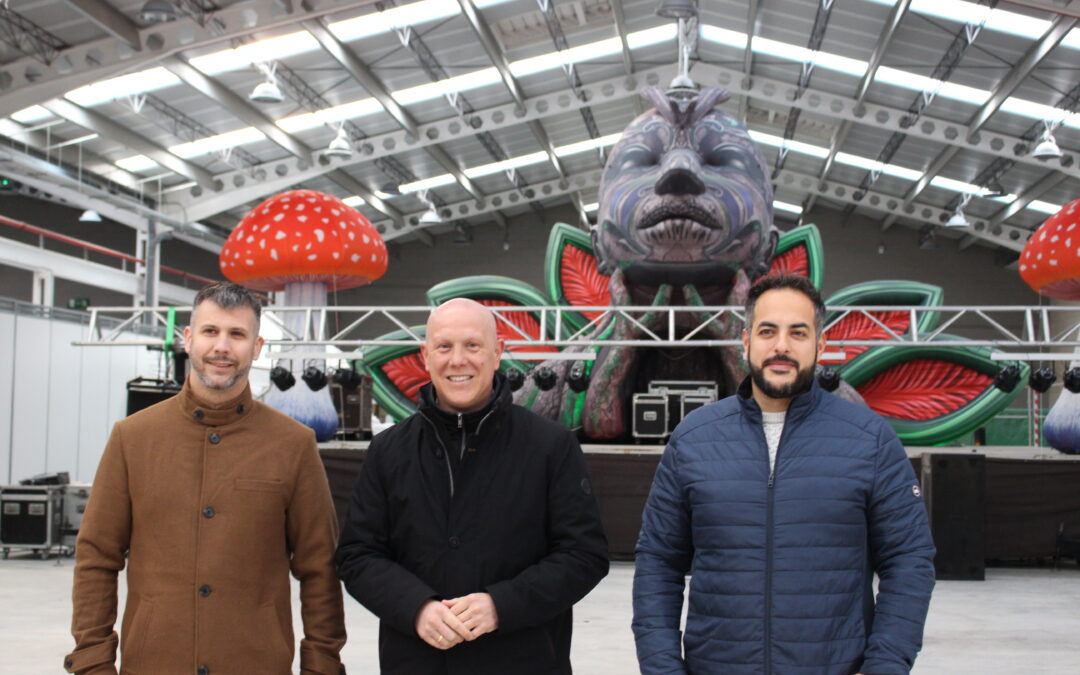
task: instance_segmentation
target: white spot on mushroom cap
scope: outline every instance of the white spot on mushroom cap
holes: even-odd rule
[[[266,232],[270,229],[270,225],[268,223],[261,228],[261,232],[265,233]]]
[[[259,244],[259,245],[261,249],[265,249],[266,247],[266,242],[265,237],[264,239],[260,239]]]
[[[275,235],[275,240],[280,240],[286,237],[288,235],[283,231],[279,230]]]
[[[255,262],[251,259],[246,259],[245,262],[246,265],[250,266],[254,266]]]
[[[367,244],[371,241],[369,236],[366,233],[362,235],[362,239],[363,243]]]
[[[305,204],[301,203],[299,204],[297,204],[296,209],[297,211],[301,211],[304,210],[305,206]]]
[[[292,251],[296,252],[299,248],[299,245],[293,245],[292,247]]]
[[[351,231],[347,233],[350,240],[355,240],[355,233]]]
[[[284,219],[285,214],[283,213],[278,213],[274,215],[273,219],[275,222],[279,222]]]
[[[339,252],[335,251],[331,253],[334,260],[338,259],[340,256]]]
[[[1055,259],[1051,259],[1047,262],[1052,266],[1056,266],[1058,263],[1059,262]]]
[[[277,261],[278,259],[278,255],[276,249],[271,248],[270,252],[270,256],[273,260]]]
[[[374,254],[371,254],[371,261],[374,262],[377,260],[376,254],[372,253]]]
[[[312,244],[313,243],[309,242],[304,246],[305,250],[310,250],[312,246]]]
[[[246,240],[247,243],[253,243],[255,239],[256,238],[252,235],[250,236],[248,236]]]
[[[299,216],[298,215],[297,220],[300,222],[305,222],[307,221],[307,217],[303,215]]]
[[[323,230],[316,228],[314,231],[314,233],[318,242],[322,243],[325,238],[325,234]]]
[[[313,261],[317,259],[317,254],[309,254],[307,257],[308,260]]]
[[[353,254],[350,258],[351,262],[355,263],[359,261],[360,259],[360,255],[358,254]]]

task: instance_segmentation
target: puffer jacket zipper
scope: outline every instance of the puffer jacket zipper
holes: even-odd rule
[[[453,498],[455,490],[454,479],[448,455],[448,451],[434,422],[428,418],[424,413],[419,416],[424,419],[431,427],[436,439],[440,446],[446,458],[445,464],[448,476],[450,493],[451,500]]]

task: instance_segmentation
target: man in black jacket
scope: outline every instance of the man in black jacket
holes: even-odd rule
[[[571,431],[512,403],[508,382],[496,372],[503,348],[492,312],[475,301],[455,298],[432,311],[421,353],[433,381],[421,389],[419,411],[373,439],[354,491],[337,555],[338,571],[349,593],[380,618],[380,661],[383,674],[571,674],[570,651],[573,606],[608,573],[607,547],[581,449]]]

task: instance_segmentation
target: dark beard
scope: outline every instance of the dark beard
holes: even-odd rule
[[[815,363],[811,362],[807,368],[798,370],[796,377],[793,381],[785,385],[779,386],[774,385],[766,380],[764,372],[764,365],[759,368],[750,363],[749,367],[752,380],[763,394],[772,399],[789,399],[811,390],[815,373]]]

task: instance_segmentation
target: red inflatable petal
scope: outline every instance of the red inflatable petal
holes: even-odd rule
[[[607,306],[612,302],[608,285],[609,278],[599,273],[595,257],[575,246],[566,243],[562,253],[560,274],[564,296],[571,306]],[[599,312],[582,312],[582,315],[591,320],[599,316]]]
[[[908,420],[927,420],[943,416],[962,407],[974,399],[993,383],[993,377],[956,363],[931,359],[916,359],[890,367],[856,389],[872,410],[886,417]]]
[[[418,401],[418,390],[430,381],[430,376],[425,367],[419,353],[413,353],[390,361],[382,365],[382,370],[390,381],[408,398],[416,404]]]
[[[893,336],[863,313],[850,313],[839,322],[829,329],[826,334],[828,341],[847,339],[854,340],[888,339]],[[868,312],[899,336],[906,333],[910,325],[910,312],[901,311]],[[846,363],[871,347],[851,345],[844,347],[844,358],[835,363]]]
[[[532,339],[538,339],[540,330],[539,322],[528,312],[504,312],[499,315],[511,323]],[[497,319],[497,332],[500,339],[507,340],[517,340],[524,339],[521,334],[503,321]],[[510,351],[541,352],[555,352],[559,351],[556,347],[546,346],[515,345],[506,347]],[[487,306],[500,307],[514,307],[514,303],[498,300],[486,300],[480,299],[480,303]]]
[[[775,257],[772,262],[767,276],[783,275],[796,275],[809,277],[810,272],[809,267],[809,260],[807,248],[803,245],[798,245]]]

